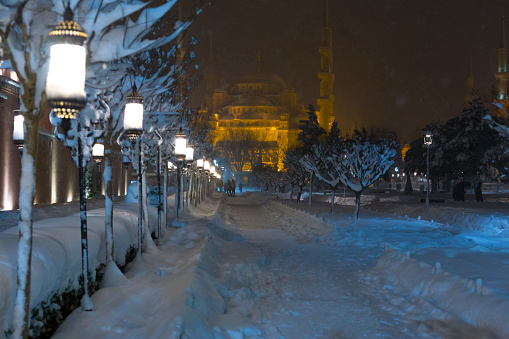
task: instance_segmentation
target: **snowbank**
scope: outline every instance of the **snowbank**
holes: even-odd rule
[[[443,271],[439,262],[432,266],[412,259],[409,252],[400,253],[386,244],[385,252],[378,260],[377,264],[366,276],[366,280],[381,280],[380,282],[392,297],[391,303],[405,312],[412,312],[417,298],[421,300],[420,304],[431,304],[434,311],[431,318],[443,320],[450,320],[451,315],[462,321],[477,327],[488,327],[497,331],[498,335],[505,338],[509,337],[509,323],[506,318],[509,313],[509,298],[494,291],[483,285],[482,279],[468,279],[459,277]],[[405,301],[413,299],[411,303]]]
[[[183,227],[167,229],[157,248],[153,249],[129,265],[125,271],[125,276],[129,281],[112,282],[111,287],[101,289],[92,296],[94,311],[85,314],[78,309],[73,312],[55,334],[54,338],[100,338],[104,337],[135,338],[260,338],[261,330],[254,326],[247,313],[249,302],[258,291],[252,291],[247,287],[260,269],[257,263],[260,259],[252,251],[256,253],[257,249],[247,244],[241,236],[221,227],[223,221],[217,213],[219,199],[207,199],[194,210],[194,214],[201,217],[193,218],[186,214],[182,218]],[[224,280],[225,272],[241,272],[242,281]],[[224,262],[224,252],[237,253],[235,262]],[[217,220],[219,225],[210,221]],[[249,253],[240,256],[245,251]]]
[[[40,310],[36,314],[37,320],[44,317],[41,310],[41,305],[58,310],[59,306],[53,304],[52,298],[65,292],[69,292],[79,287],[79,277],[81,273],[81,239],[79,214],[74,214],[66,217],[47,219],[34,222],[31,285],[31,299],[30,303],[32,310]],[[0,329],[1,333],[7,333],[10,328],[16,288],[16,276],[18,233],[18,228],[14,227],[0,233]],[[131,204],[116,204],[114,208],[114,225],[115,259],[118,265],[125,265],[126,255],[132,246],[137,245],[137,218],[138,206]],[[104,209],[98,209],[87,212],[89,267],[93,280],[95,280],[96,270],[105,262],[104,223]],[[152,207],[150,211],[151,225],[155,221],[156,211]],[[32,321],[32,326],[39,328],[44,325],[38,321]]]

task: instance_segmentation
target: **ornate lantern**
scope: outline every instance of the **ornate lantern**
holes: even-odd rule
[[[209,171],[210,169],[210,162],[208,160],[204,160],[203,164],[203,168],[205,171]]]
[[[429,130],[427,130],[424,134],[424,144],[429,147],[432,143],[433,133]]]
[[[175,155],[179,161],[184,161],[186,158],[186,146],[187,142],[185,133],[184,133],[181,128],[180,131],[176,134],[175,141],[175,147],[174,151]]]
[[[14,121],[13,140],[14,144],[15,144],[20,152],[24,151],[23,150],[24,144],[24,117],[20,114],[14,116]]]
[[[64,20],[57,25],[49,34],[51,44],[49,66],[46,83],[46,93],[48,105],[52,108],[58,118],[69,119],[75,119],[78,112],[85,107],[87,100],[85,90],[86,58],[86,50],[83,45],[88,36],[79,24],[73,20],[73,14],[69,6],[65,9]]]
[[[203,169],[204,165],[204,161],[203,158],[201,158],[197,160],[197,167],[199,170]]]
[[[132,141],[136,140],[143,132],[143,97],[138,93],[136,85],[134,85],[133,90],[127,97],[124,115],[124,121],[123,126],[126,136]]]
[[[192,163],[194,155],[194,149],[193,145],[187,145],[186,149],[185,150],[185,161],[189,163]]]
[[[101,162],[103,157],[104,157],[104,145],[99,143],[94,144],[94,145],[92,149],[92,156],[94,160],[98,163],[100,163]]]

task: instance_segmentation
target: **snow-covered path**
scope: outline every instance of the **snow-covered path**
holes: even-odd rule
[[[498,338],[487,325],[500,329],[506,315],[485,313],[491,307],[480,304],[506,305],[503,296],[492,295],[493,301],[486,297],[476,300],[482,293],[471,293],[471,288],[455,285],[459,278],[443,273],[438,279],[447,279],[435,288],[432,274],[416,274],[417,285],[404,288],[393,285],[398,278],[391,280],[391,275],[403,275],[402,282],[414,278],[401,268],[399,257],[409,257],[411,251],[420,262],[408,258],[409,265],[432,268],[437,258],[455,273],[463,271],[455,264],[466,266],[464,262],[456,258],[467,252],[472,259],[486,254],[474,250],[479,246],[468,236],[457,235],[457,230],[424,221],[401,218],[379,218],[375,213],[354,224],[348,214],[340,213],[333,215],[337,229],[333,230],[318,218],[259,197],[244,195],[224,199],[222,214],[227,227],[239,233],[262,253],[266,261],[249,288],[253,290],[270,283],[270,293],[261,293],[261,298],[255,298],[250,316],[262,330],[266,338],[349,338],[372,337],[401,338]],[[378,259],[383,255],[386,242],[399,249],[404,255],[389,249],[387,257],[396,256],[396,260],[385,259],[389,264],[388,276],[384,276],[383,268],[376,267]],[[486,262],[470,260],[468,268],[484,278]],[[434,300],[440,296],[436,291],[442,289],[444,294],[456,299],[453,304],[448,300]],[[503,272],[490,280],[508,282]],[[467,274],[461,285],[477,284]],[[499,264],[509,256],[500,252],[497,259]],[[479,302],[479,309],[473,306]]]
[[[179,228],[168,229],[158,248],[152,248],[139,260],[134,262],[125,274],[129,281],[109,285],[92,296],[96,308],[90,314],[75,310],[56,334],[58,338],[209,338],[213,339],[276,338],[444,338],[502,338],[509,334],[509,289],[509,271],[496,270],[491,263],[502,265],[509,260],[507,241],[503,238],[492,240],[467,230],[458,233],[458,228],[425,221],[365,212],[361,221],[353,222],[350,213],[338,212],[317,217],[249,192],[232,198],[216,194],[178,221]],[[482,247],[475,239],[487,245]]]
[[[325,237],[313,238],[319,231],[324,237],[332,231],[328,225],[315,218],[302,214],[300,220],[295,220],[297,212],[275,204],[258,202],[251,197],[225,198],[225,216],[231,227],[259,249],[267,259],[257,277],[272,285],[270,297],[257,298],[255,303],[258,314],[254,314],[252,318],[258,318],[262,329],[267,338],[316,338],[371,337],[408,338],[415,337],[415,327],[411,330],[406,326],[418,326],[414,324],[404,325],[390,313],[382,309],[365,284],[360,283],[359,271],[375,264],[378,256],[368,250],[363,255],[349,247],[336,247],[323,244]],[[317,228],[311,235],[304,231],[312,225]]]

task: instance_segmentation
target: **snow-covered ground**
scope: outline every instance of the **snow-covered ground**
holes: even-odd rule
[[[359,221],[352,220],[354,198],[339,196],[335,214],[329,214],[328,196],[316,196],[310,208],[305,200],[298,204],[253,192],[247,192],[232,198],[217,194],[180,219],[182,228],[168,228],[158,247],[150,247],[144,255],[126,268],[124,277],[118,273],[109,276],[104,287],[93,295],[94,311],[85,313],[77,308],[55,334],[56,338],[354,338],[364,337],[411,338],[509,338],[509,244],[503,204],[496,202],[481,205],[432,205],[427,212],[422,204],[394,196],[383,197],[379,203],[366,196]],[[51,240],[56,236],[48,229],[41,229],[38,234]],[[3,263],[14,256],[3,250],[7,240],[2,243]],[[58,256],[53,256],[53,266],[64,261]],[[14,232],[0,232],[0,241]],[[44,241],[44,246],[55,247],[50,241]],[[52,268],[53,275],[63,274]],[[54,225],[62,222],[49,221]]]

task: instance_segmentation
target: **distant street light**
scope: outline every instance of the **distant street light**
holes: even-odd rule
[[[13,141],[16,146],[20,152],[22,154],[24,146],[24,117],[20,114],[14,116],[14,124],[13,137]]]
[[[50,57],[45,90],[47,102],[57,117],[65,120],[70,119],[75,119],[79,111],[86,106],[87,100],[85,90],[86,58],[86,50],[84,43],[88,36],[79,24],[73,20],[73,13],[68,5],[64,14],[64,20],[57,25],[53,30],[49,32],[50,48]],[[90,311],[94,308],[89,296],[88,267],[88,246],[86,208],[85,181],[80,123],[77,122],[77,149],[79,177],[82,261],[83,286],[84,296],[80,303],[83,311]],[[69,130],[65,129],[66,137]]]
[[[95,143],[92,149],[92,156],[98,165],[99,170],[100,172],[100,165],[104,156],[104,145],[99,143]]]
[[[426,146],[427,150],[427,156],[426,160],[427,170],[426,180],[427,178],[426,193],[426,208],[429,208],[429,194],[430,190],[429,181],[429,148],[432,143],[433,133],[429,130],[427,130],[424,134],[424,145]]]

